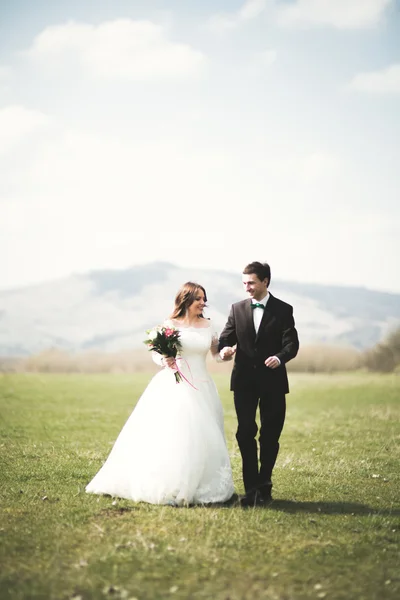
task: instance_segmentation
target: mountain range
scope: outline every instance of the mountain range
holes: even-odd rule
[[[99,270],[21,288],[0,291],[0,356],[26,356],[53,347],[71,351],[99,350],[109,352],[142,347],[146,329],[162,322],[172,311],[175,295],[181,284],[189,280],[198,282],[205,287],[208,297],[207,316],[212,319],[217,330],[221,330],[226,320],[231,303],[245,298],[241,282],[241,274],[222,270],[190,269],[163,262],[154,262],[120,270]],[[349,346],[359,349],[371,347],[383,339],[385,335],[400,324],[400,294],[387,293],[364,288],[303,283],[272,279],[270,290],[272,294],[293,305],[295,318],[301,345],[322,344]]]

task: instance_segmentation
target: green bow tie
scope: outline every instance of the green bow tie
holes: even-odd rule
[[[251,306],[253,309],[258,308],[265,309],[265,308],[264,304],[260,303],[251,303]]]

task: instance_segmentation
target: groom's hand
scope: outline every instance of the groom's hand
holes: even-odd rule
[[[231,347],[224,347],[219,353],[222,360],[231,360],[233,356],[235,353],[235,349]]]
[[[270,356],[272,357],[268,357],[265,361],[265,365],[269,368],[274,369],[280,366],[281,363],[279,359],[275,356]]]

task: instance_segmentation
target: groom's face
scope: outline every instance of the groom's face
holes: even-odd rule
[[[249,297],[258,301],[262,299],[266,296],[267,292],[268,284],[268,278],[261,281],[255,274],[243,274],[242,277],[243,286],[245,291]]]

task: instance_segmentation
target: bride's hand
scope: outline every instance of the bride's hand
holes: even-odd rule
[[[171,357],[165,357],[164,355],[163,360],[163,365],[168,368],[175,369],[176,369],[176,363],[175,358]]]

